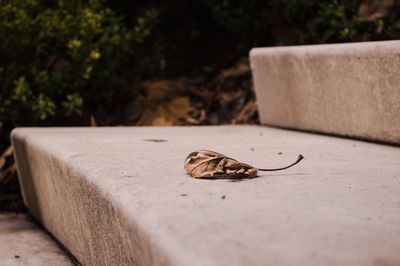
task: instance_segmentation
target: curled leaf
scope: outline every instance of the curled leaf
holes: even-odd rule
[[[254,178],[258,176],[258,171],[274,171],[283,170],[293,166],[301,161],[304,157],[300,154],[297,161],[290,165],[285,167],[272,169],[266,169],[256,168],[247,164],[243,163],[219,153],[213,151],[205,150],[199,150],[189,154],[184,163],[184,167],[188,174],[195,178],[207,178],[211,179],[226,178]]]

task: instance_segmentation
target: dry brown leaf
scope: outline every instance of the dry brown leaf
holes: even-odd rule
[[[238,114],[235,119],[234,118],[232,122],[233,124],[244,123],[249,123],[252,121],[252,117],[253,117],[256,115],[257,111],[257,105],[254,99],[250,99],[252,100],[249,100]]]
[[[245,57],[246,58],[241,58],[235,65],[228,69],[223,70],[219,76],[218,77],[219,80],[225,80],[229,78],[235,78],[250,74],[250,67],[248,59]]]
[[[167,80],[151,81],[147,81],[142,84],[145,91],[147,95],[147,102],[153,102],[158,104],[163,103],[167,100],[170,100],[174,98],[178,95],[180,95],[185,91],[185,87],[183,81],[179,79],[175,80]]]
[[[264,169],[256,168],[247,164],[243,163],[219,153],[213,151],[205,150],[199,150],[189,154],[184,163],[184,167],[188,174],[195,178],[217,179],[220,178],[254,178],[258,176],[258,171],[274,171],[283,170],[293,166],[301,161],[304,157],[300,155],[295,163],[285,167],[272,169]]]
[[[13,150],[12,146],[9,146],[0,156],[0,187],[6,183],[11,179],[14,178],[15,173],[16,169],[13,157]]]
[[[366,0],[361,3],[361,4],[358,11],[359,16],[366,18],[366,20],[370,21],[374,21],[378,19],[382,18],[388,15],[390,11],[394,4],[394,0]]]
[[[145,126],[151,125],[154,126],[168,126],[177,125],[198,124],[201,122],[191,115],[196,110],[191,100],[187,94],[185,85],[182,79],[170,80],[150,81],[142,83],[143,91],[131,105],[126,109],[129,114],[128,121],[128,125]]]
[[[90,117],[90,126],[93,127],[97,127],[97,123],[95,118],[92,114]]]

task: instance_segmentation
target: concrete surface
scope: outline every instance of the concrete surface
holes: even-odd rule
[[[367,139],[400,144],[400,41],[386,41],[378,42],[299,46],[288,47],[256,48],[250,52],[251,66],[261,122],[266,125],[336,134]]]
[[[221,127],[121,128],[23,128],[14,130],[12,135],[25,198],[29,210],[85,265],[275,265],[360,265],[367,266],[400,265],[400,148],[350,140],[256,126],[219,126]],[[214,150],[258,167],[279,167],[293,162],[300,153],[306,157],[299,165],[282,172],[272,172],[262,177],[238,182],[227,180],[200,180],[189,177],[182,166],[188,153],[200,149]]]
[[[59,247],[50,236],[30,220],[28,216],[23,214],[5,213],[0,213],[0,266],[10,266],[29,265],[36,266],[41,265],[64,266],[69,266],[73,265],[70,259]]]

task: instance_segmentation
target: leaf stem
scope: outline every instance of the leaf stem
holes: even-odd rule
[[[256,170],[263,171],[277,171],[286,169],[291,167],[299,163],[304,157],[301,155],[299,155],[297,160],[295,160],[297,161],[288,166],[280,168],[268,169],[260,169],[260,168]]]

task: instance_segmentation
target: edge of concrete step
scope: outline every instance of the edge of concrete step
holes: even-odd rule
[[[30,212],[83,264],[102,265],[265,265],[320,265],[328,262],[338,265],[371,265],[381,262],[390,265],[400,262],[398,250],[400,239],[395,237],[400,231],[400,214],[398,207],[400,201],[399,172],[400,148],[258,126],[222,126],[218,127],[126,128],[25,128],[14,130],[12,136],[25,201]],[[282,173],[268,174],[260,178],[238,182],[227,180],[198,180],[187,176],[183,168],[183,161],[190,152],[202,148],[215,150],[255,166],[277,166],[290,163],[301,152],[305,157],[301,164]],[[152,142],[148,139],[164,139],[164,142]]]
[[[267,125],[352,137],[395,144],[400,144],[400,67],[400,40],[388,41],[336,44],[257,48],[252,49],[250,53],[251,67],[261,123]]]

